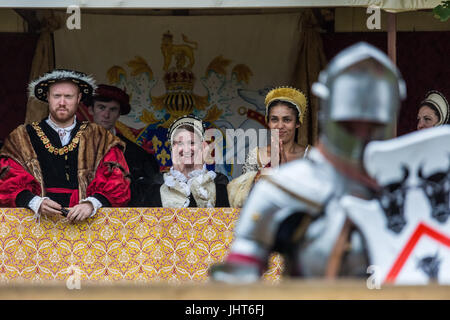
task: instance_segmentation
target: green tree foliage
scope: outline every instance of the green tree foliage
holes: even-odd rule
[[[450,0],[445,0],[447,1],[442,1],[442,3],[433,9],[433,13],[436,18],[439,19],[444,22],[445,21],[447,21],[450,17]]]

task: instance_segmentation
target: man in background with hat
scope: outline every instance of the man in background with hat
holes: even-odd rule
[[[129,95],[123,90],[117,87],[104,84],[99,84],[91,100],[87,102],[89,112],[96,124],[100,125],[117,137],[118,137],[127,145],[124,154],[130,170],[131,180],[130,191],[131,189],[131,199],[128,205],[130,207],[139,207],[144,206],[145,189],[151,182],[154,175],[159,172],[159,165],[155,157],[136,144],[117,132],[115,128],[116,122],[121,115],[127,115],[131,109],[129,101]]]
[[[29,94],[49,104],[49,117],[39,122],[19,126],[6,139],[0,153],[0,207],[26,207],[34,211],[36,215],[59,216],[65,214],[70,221],[81,221],[94,215],[100,207],[117,207],[124,206],[130,201],[129,170],[123,154],[125,144],[102,127],[91,123],[77,121],[75,114],[81,101],[88,99],[96,88],[94,78],[78,71],[55,69],[29,84]]]

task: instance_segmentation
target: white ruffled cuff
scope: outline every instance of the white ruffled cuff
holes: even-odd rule
[[[96,213],[98,209],[102,207],[102,203],[97,199],[94,197],[88,197],[85,199],[80,200],[80,203],[90,202],[93,206],[94,207],[93,211],[89,217],[93,217]]]
[[[28,204],[28,207],[34,212],[37,217],[41,214],[39,214],[39,209],[44,199],[50,199],[47,197],[34,196],[30,201]]]

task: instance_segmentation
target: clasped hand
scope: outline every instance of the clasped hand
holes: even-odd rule
[[[71,221],[79,222],[84,220],[90,217],[94,209],[93,205],[89,202],[84,202],[79,204],[78,204],[68,210],[67,218]],[[39,213],[49,216],[62,216],[61,210],[62,206],[58,203],[50,199],[44,199],[41,204],[39,209]]]

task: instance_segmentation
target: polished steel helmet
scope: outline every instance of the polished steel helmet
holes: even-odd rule
[[[381,140],[393,137],[397,115],[400,105],[400,101],[406,97],[406,86],[399,71],[386,54],[368,43],[360,42],[342,51],[331,60],[326,69],[320,73],[318,81],[312,85],[312,92],[320,98],[320,106],[319,121],[321,133],[320,139],[327,151],[347,161],[357,164],[361,164],[362,156],[365,145],[372,140]],[[370,136],[361,137],[348,130],[345,124],[349,122],[360,122],[370,124],[377,124],[376,129],[371,132]]]

